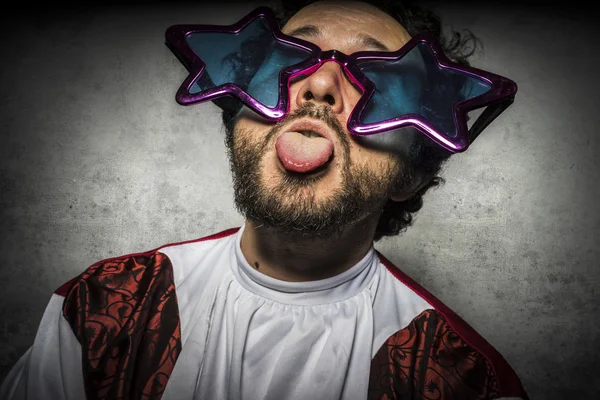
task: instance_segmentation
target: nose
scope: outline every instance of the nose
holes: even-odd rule
[[[296,83],[298,86],[298,90],[296,94],[296,106],[300,107],[305,103],[310,101],[320,105],[324,104],[330,106],[333,113],[338,114],[343,113],[352,101],[349,97],[351,95],[350,90],[354,90],[345,77],[341,66],[336,61],[327,61],[320,66],[318,70],[313,73],[306,78]]]

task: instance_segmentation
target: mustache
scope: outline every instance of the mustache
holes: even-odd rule
[[[344,128],[331,110],[331,106],[318,106],[311,102],[306,102],[300,107],[286,116],[285,118],[272,127],[267,135],[266,140],[270,141],[281,129],[285,125],[296,120],[307,117],[320,120],[328,126],[336,135],[338,140],[346,146],[348,141]]]

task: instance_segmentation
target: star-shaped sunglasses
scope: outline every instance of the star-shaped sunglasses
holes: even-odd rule
[[[339,64],[348,80],[362,93],[348,119],[347,128],[351,134],[361,136],[377,134],[412,125],[435,142],[451,152],[463,152],[487,126],[513,102],[517,89],[515,82],[499,75],[451,62],[436,41],[428,35],[415,36],[400,49],[392,52],[362,51],[347,55],[335,50],[323,51],[313,43],[281,33],[272,9],[259,7],[233,25],[177,25],[169,27],[166,32],[166,44],[190,72],[176,93],[176,101],[184,106],[212,100],[223,108],[223,97],[232,96],[266,119],[275,122],[282,120],[289,111],[289,87],[291,82],[315,72],[323,63],[331,61]],[[469,127],[467,123],[469,111],[484,109]]]

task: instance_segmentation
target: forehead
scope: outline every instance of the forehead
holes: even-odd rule
[[[336,49],[349,54],[356,51],[365,50],[384,50],[376,48],[367,48],[370,42],[364,38],[372,38],[386,46],[389,52],[397,50],[410,40],[410,36],[403,26],[388,14],[372,5],[358,1],[319,1],[305,7],[295,14],[282,29],[284,33],[289,34],[298,31],[302,32],[297,36],[315,43],[323,50]],[[306,30],[300,29],[308,26],[318,28]]]

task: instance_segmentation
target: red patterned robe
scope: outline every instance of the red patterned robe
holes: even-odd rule
[[[270,281],[248,265],[239,251],[240,228],[235,228],[202,239],[164,246],[149,252],[114,258],[96,263],[58,289],[52,297],[33,345],[14,367],[0,390],[0,398],[13,399],[187,399],[288,398],[401,399],[528,399],[517,375],[498,352],[457,315],[373,249],[346,277],[310,287],[305,294],[286,283]],[[275,332],[281,326],[289,326],[282,335]],[[265,347],[263,341],[273,342]]]

